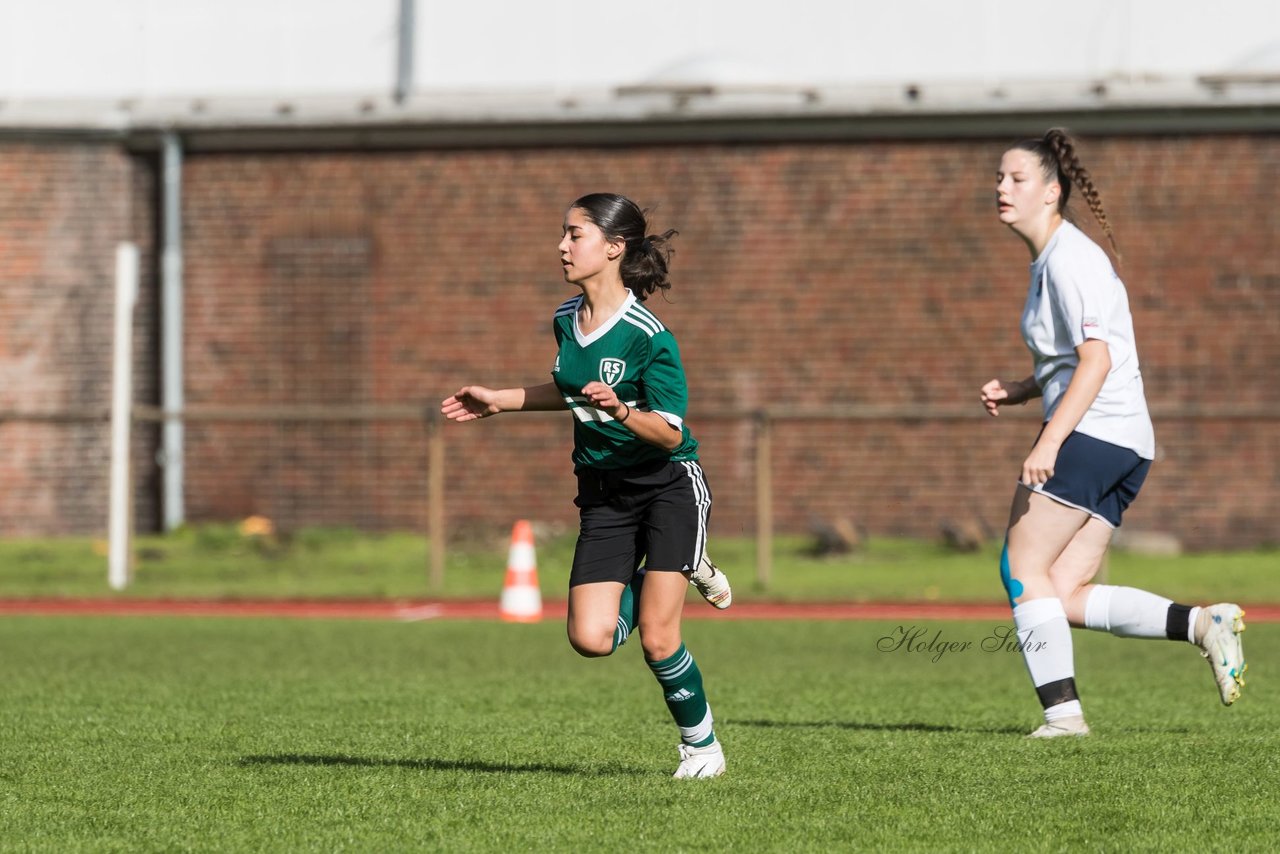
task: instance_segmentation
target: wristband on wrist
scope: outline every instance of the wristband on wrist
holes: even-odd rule
[[[622,403],[627,409],[626,414],[621,418],[616,420],[619,424],[624,423],[629,417],[631,413],[631,407],[625,402]]]

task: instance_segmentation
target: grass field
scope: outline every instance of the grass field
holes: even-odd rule
[[[241,537],[233,525],[213,525],[138,539],[135,582],[121,595],[107,589],[105,548],[89,539],[0,540],[0,597],[55,596],[346,598],[496,597],[502,587],[507,555],[506,532],[498,531],[490,542],[462,544],[449,550],[443,590],[432,590],[427,584],[427,550],[424,538],[409,534],[366,535],[347,530],[302,530],[283,542]],[[997,571],[999,543],[990,543],[979,553],[956,553],[934,543],[872,538],[860,552],[820,559],[809,554],[806,538],[782,536],[775,541],[773,578],[766,589],[756,584],[755,543],[748,538],[720,538],[712,541],[711,556],[731,575],[736,599],[883,601],[1002,601]],[[1231,598],[1255,602],[1280,602],[1280,552],[1274,548],[1223,554],[1190,554],[1168,559],[1114,552],[1108,569],[1112,583],[1132,585],[1190,602]],[[539,577],[545,597],[564,598],[575,537],[571,534],[541,538],[537,544]]]
[[[0,850],[6,851],[843,850],[1272,850],[1280,832],[1280,713],[1266,663],[1280,658],[1280,626],[1255,625],[1245,634],[1253,678],[1236,707],[1221,708],[1206,665],[1190,646],[1075,632],[1079,684],[1094,736],[1036,744],[1020,737],[1039,720],[1038,706],[1018,654],[977,649],[993,624],[919,623],[929,634],[976,647],[943,655],[877,650],[878,639],[896,634],[898,623],[691,623],[685,637],[701,665],[730,763],[727,777],[709,781],[672,781],[677,737],[635,642],[608,660],[583,660],[571,653],[558,624],[440,623],[19,617],[0,621]]]

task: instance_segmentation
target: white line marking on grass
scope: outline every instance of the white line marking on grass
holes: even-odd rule
[[[428,620],[441,617],[444,612],[443,606],[433,604],[411,607],[401,607],[396,609],[395,615],[398,620],[407,622]]]

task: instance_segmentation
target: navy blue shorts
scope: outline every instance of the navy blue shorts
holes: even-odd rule
[[[612,471],[584,468],[577,470],[578,494],[574,501],[580,510],[580,530],[570,576],[570,586],[603,581],[629,582],[642,562],[648,571],[683,571],[696,567],[705,550],[712,495],[697,461],[676,462],[664,460],[630,469]]]
[[[1114,528],[1120,527],[1123,513],[1137,496],[1150,468],[1151,461],[1144,459],[1132,450],[1073,431],[1060,448],[1054,468],[1054,475],[1044,484],[1033,489],[1061,503],[1083,510]]]

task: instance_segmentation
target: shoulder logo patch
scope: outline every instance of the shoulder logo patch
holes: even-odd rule
[[[626,365],[625,361],[613,358],[603,358],[600,363],[600,379],[609,386],[613,387],[621,380],[625,373]]]

